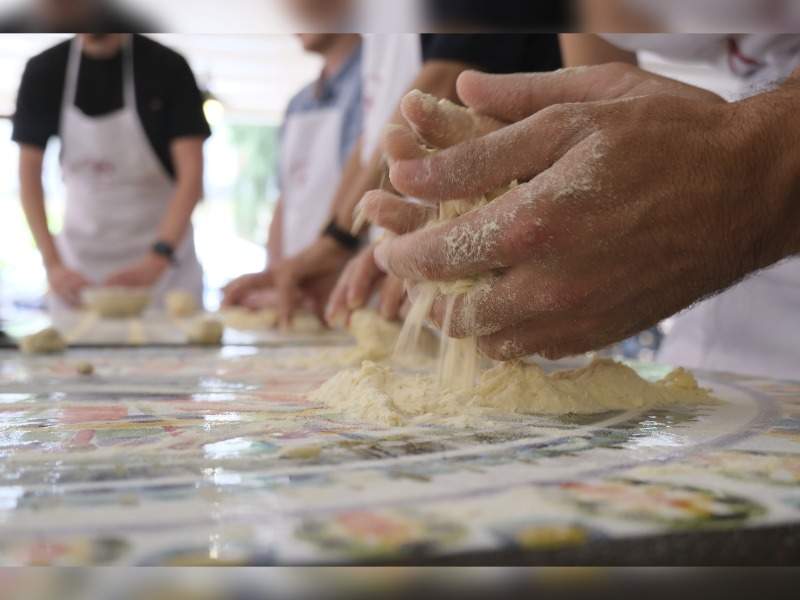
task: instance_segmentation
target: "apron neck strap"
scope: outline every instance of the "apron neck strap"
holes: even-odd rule
[[[63,104],[65,108],[75,106],[82,53],[83,44],[79,35],[72,40],[68,62],[63,97]],[[122,45],[123,93],[123,108],[135,108],[136,104],[133,47],[133,35],[126,34]]]

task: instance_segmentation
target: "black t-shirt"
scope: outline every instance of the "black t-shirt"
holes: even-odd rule
[[[437,29],[470,32],[479,30],[529,32],[564,32],[574,30],[575,12],[572,0],[428,0],[426,6],[430,20]]]
[[[500,34],[475,33],[471,34],[422,34],[423,60],[451,60],[466,63],[479,70],[491,73],[502,74],[522,72],[553,71],[563,66],[558,38],[557,34]]]
[[[174,169],[170,153],[170,144],[174,139],[184,137],[209,137],[210,129],[202,110],[203,100],[190,67],[181,55],[146,37],[133,35],[133,61],[137,110],[148,139],[167,172],[174,177]],[[58,135],[68,59],[70,51],[70,42],[64,42],[30,59],[26,66],[18,94],[16,112],[13,119],[13,141],[45,148],[50,137]],[[110,59],[94,59],[83,55],[81,61],[75,103],[80,110],[89,116],[102,116],[123,107],[123,52]]]

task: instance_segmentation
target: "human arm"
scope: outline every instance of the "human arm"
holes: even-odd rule
[[[517,180],[523,183],[489,204],[450,222],[387,241],[375,252],[378,263],[395,275],[413,280],[451,280],[478,276],[485,284],[471,297],[473,313],[463,311],[464,299],[459,299],[449,334],[459,337],[477,335],[482,349],[493,358],[508,359],[535,353],[556,357],[600,348],[648,327],[703,298],[723,290],[749,274],[800,251],[800,160],[795,150],[800,139],[800,127],[792,116],[800,95],[800,71],[777,90],[729,105],[710,93],[619,63],[578,72],[498,77],[467,73],[459,81],[460,96],[474,110],[513,124],[484,137],[429,156],[393,155],[391,179],[399,191],[433,200],[475,197]],[[389,212],[369,205],[366,212],[379,224],[391,220]],[[441,322],[443,301],[437,301],[433,317]]]
[[[42,177],[43,149],[37,146],[22,144],[20,148],[19,176],[22,207],[32,234],[42,257],[51,290],[72,306],[79,306],[81,290],[91,284],[85,276],[69,268],[64,264],[48,226]]]
[[[199,137],[187,137],[173,140],[170,149],[175,171],[175,189],[166,211],[154,235],[153,242],[160,241],[165,242],[175,248],[182,242],[188,230],[193,212],[202,196],[203,190],[203,139]],[[154,285],[169,267],[169,259],[149,250],[144,256],[140,257],[133,263],[108,278],[105,284],[132,287],[145,287]]]

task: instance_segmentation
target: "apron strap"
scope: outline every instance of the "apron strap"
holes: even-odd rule
[[[71,43],[62,101],[62,114],[65,109],[74,106],[77,98],[78,77],[80,69],[83,45],[80,37],[76,36]],[[123,58],[122,62],[123,72],[123,108],[128,107],[136,109],[136,102],[134,68],[133,45],[132,36],[127,34],[122,46]]]

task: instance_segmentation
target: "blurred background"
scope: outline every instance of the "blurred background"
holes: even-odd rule
[[[238,273],[261,270],[265,263],[264,239],[277,195],[275,176],[278,127],[289,99],[299,89],[317,76],[320,67],[315,56],[303,51],[298,41],[292,35],[264,35],[256,36],[157,34],[152,37],[182,53],[190,63],[207,98],[204,109],[214,132],[206,144],[205,185],[206,196],[194,216],[199,257],[205,268],[208,305],[213,308],[219,300],[216,290]],[[4,35],[0,47],[0,297],[4,302],[26,307],[40,304],[46,287],[45,273],[21,208],[17,178],[18,146],[11,141],[11,116],[14,110],[17,88],[25,63],[32,56],[67,37],[59,34]],[[58,232],[63,211],[64,194],[58,162],[60,146],[55,138],[48,146],[45,162],[46,189],[53,229]]]

